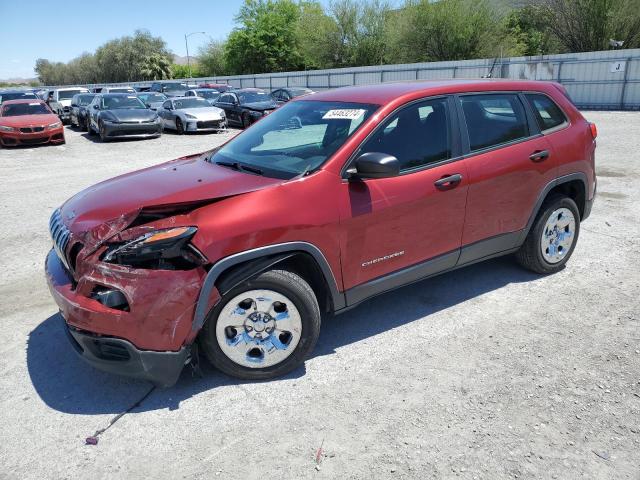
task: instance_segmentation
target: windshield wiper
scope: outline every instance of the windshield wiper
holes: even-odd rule
[[[259,175],[263,175],[263,171],[258,168],[245,165],[238,162],[233,162],[215,161],[214,163],[218,165],[231,168],[238,171],[244,171],[252,173]]]

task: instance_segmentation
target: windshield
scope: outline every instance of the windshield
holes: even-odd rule
[[[186,84],[178,83],[169,83],[163,85],[163,90],[166,91],[173,91],[188,90],[188,86]]]
[[[243,104],[248,103],[263,102],[267,101],[271,102],[272,100],[271,96],[265,92],[250,91],[252,92],[241,92],[237,93],[240,103]]]
[[[220,93],[214,90],[198,90],[196,92],[198,96],[207,99],[213,99],[213,100],[217,99],[220,95]]]
[[[146,94],[141,94],[137,96],[144,102],[150,103],[153,102],[161,102],[165,101],[168,97],[166,95],[159,93],[150,93]]]
[[[101,108],[106,110],[117,109],[146,109],[146,106],[135,96],[126,96],[122,95],[124,96],[103,97],[102,102]]]
[[[58,99],[61,100],[71,99],[74,95],[81,93],[86,93],[86,91],[78,90],[60,90],[58,93]]]
[[[211,107],[210,103],[203,98],[193,97],[183,98],[174,100],[174,109],[200,108],[207,107]]]
[[[211,162],[253,167],[262,171],[265,175],[287,179],[319,168],[358,128],[379,106],[370,104],[314,101],[300,101],[287,104],[261,120],[244,133],[232,140],[217,151],[210,158]]]
[[[30,92],[0,92],[0,103],[6,101],[10,100],[23,99],[39,99],[34,93]]]
[[[16,116],[27,115],[48,114],[52,113],[45,104],[37,102],[39,103],[24,103],[5,105],[2,109],[2,117]]]
[[[96,95],[79,95],[77,98],[77,103],[79,106],[83,106],[88,105],[92,101],[95,96]]]
[[[110,88],[109,91],[109,93],[135,93],[135,90],[131,88]]]

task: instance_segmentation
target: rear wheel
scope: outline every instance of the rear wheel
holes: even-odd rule
[[[578,239],[580,227],[580,215],[576,204],[572,199],[564,196],[553,196],[544,202],[528,235],[520,249],[516,254],[517,261],[524,267],[537,273],[544,274],[554,273],[562,269],[572,254]]]
[[[212,310],[203,329],[200,340],[204,353],[211,363],[226,374],[243,379],[265,379],[284,375],[299,366],[313,348],[318,338],[321,320],[319,307],[313,291],[306,281],[297,275],[283,270],[272,270],[261,274],[230,290]]]

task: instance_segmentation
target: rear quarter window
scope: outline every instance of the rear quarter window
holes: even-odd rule
[[[567,122],[566,116],[557,104],[547,96],[542,94],[526,94],[526,97],[533,111],[538,123],[540,130],[543,132],[561,125]]]

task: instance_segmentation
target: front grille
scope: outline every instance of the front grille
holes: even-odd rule
[[[20,132],[25,133],[29,133],[40,132],[44,131],[44,126],[39,126],[37,127],[24,127],[20,128]]]
[[[52,215],[50,219],[49,226],[50,233],[53,241],[54,248],[60,259],[67,268],[69,268],[69,264],[66,255],[66,250],[69,244],[71,234],[67,227],[63,223],[60,209],[57,209]]]
[[[213,120],[211,121],[198,121],[197,124],[197,128],[219,128],[221,122],[217,120]]]

